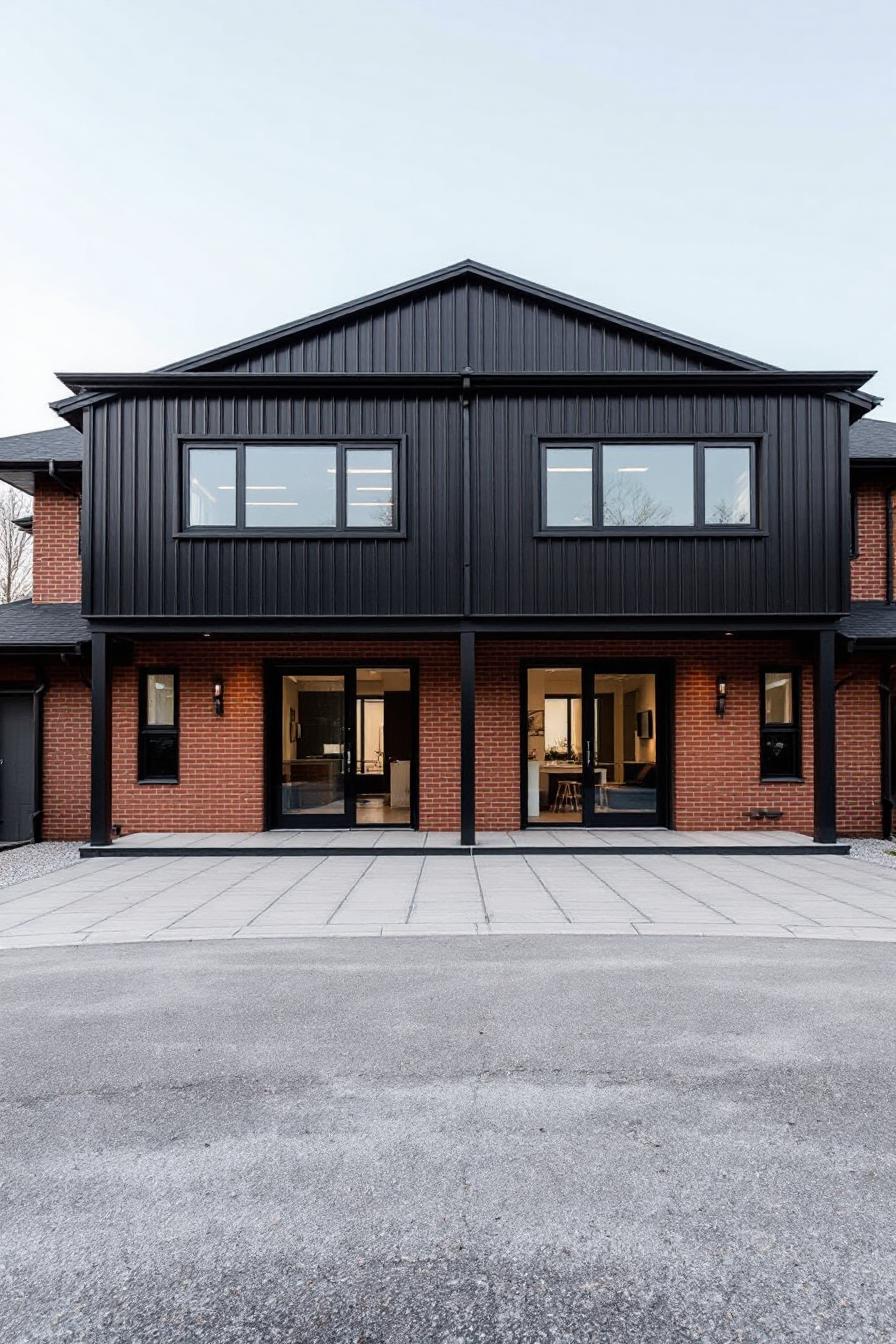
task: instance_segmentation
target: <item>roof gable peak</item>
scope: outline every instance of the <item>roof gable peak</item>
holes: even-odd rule
[[[449,285],[455,280],[474,279],[505,292],[515,293],[622,331],[628,331],[732,369],[771,369],[775,366],[565,293],[490,266],[471,258],[466,258],[450,265],[250,336],[162,366],[159,372],[204,370],[229,359],[238,358],[312,331],[425,292]]]

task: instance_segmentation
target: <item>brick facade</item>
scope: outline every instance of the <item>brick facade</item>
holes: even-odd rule
[[[125,833],[144,830],[255,831],[265,826],[263,716],[265,659],[360,661],[375,667],[378,659],[416,659],[419,669],[419,770],[420,828],[455,831],[459,826],[459,660],[457,640],[395,641],[213,641],[139,644],[134,665],[116,670],[113,681],[113,820]],[[175,667],[179,670],[180,724],[180,781],[177,785],[137,783],[138,684],[140,666]],[[219,718],[213,713],[212,684],[217,673],[225,679],[225,714]]]
[[[79,602],[81,598],[81,559],[79,545],[80,523],[80,496],[73,495],[49,480],[37,479],[33,500],[33,599],[34,603]]]
[[[854,601],[885,601],[887,594],[887,532],[886,519],[888,503],[892,510],[895,501],[890,500],[891,482],[876,476],[870,479],[861,479],[853,484],[853,502],[856,536],[856,554],[851,560],[851,595]]]
[[[813,821],[812,667],[796,654],[790,641],[747,641],[724,639],[694,641],[479,641],[477,664],[477,825],[483,830],[517,828],[520,823],[520,660],[556,658],[558,667],[568,660],[591,658],[674,659],[672,824],[678,829],[741,829],[778,827],[811,833]],[[802,668],[802,783],[759,783],[759,668],[777,663]],[[728,703],[724,718],[715,713],[716,675],[724,671],[728,680]],[[747,814],[752,808],[781,808],[781,821],[750,820]]]
[[[453,832],[459,828],[459,672],[456,640],[406,642],[192,642],[140,645],[134,665],[115,669],[113,699],[113,819],[123,830],[244,831],[264,828],[263,665],[265,659],[368,661],[414,659],[419,667],[420,826],[424,829]],[[811,833],[813,821],[812,671],[789,641],[571,641],[567,643],[480,639],[477,651],[477,825],[480,830],[516,829],[520,823],[520,662],[527,659],[640,658],[670,657],[674,662],[673,824],[680,829],[745,829],[777,826]],[[0,681],[44,682],[43,837],[48,840],[83,839],[89,834],[90,692],[76,669],[57,663],[41,669],[12,661],[0,667]],[[838,829],[844,835],[880,834],[880,662],[854,658],[837,669]],[[759,668],[776,663],[802,667],[802,784],[759,783]],[[142,666],[177,666],[180,674],[180,784],[137,784],[138,669]],[[728,677],[728,705],[723,719],[714,713],[716,672]],[[225,716],[215,718],[211,682],[219,672],[225,677]],[[780,822],[752,821],[744,814],[752,807],[781,807]]]

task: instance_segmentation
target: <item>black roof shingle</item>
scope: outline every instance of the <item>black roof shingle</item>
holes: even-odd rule
[[[90,639],[90,630],[78,603],[57,603],[35,604],[29,599],[0,605],[0,651],[7,653],[14,651],[65,651],[74,649],[78,644]]]
[[[50,429],[0,438],[0,479],[26,493],[33,494],[35,475],[52,462],[70,471],[80,466],[83,456],[83,444],[81,432],[69,426],[60,426]]]
[[[849,454],[851,460],[896,460],[896,423],[872,417],[866,417],[853,424],[850,430],[850,441]]]

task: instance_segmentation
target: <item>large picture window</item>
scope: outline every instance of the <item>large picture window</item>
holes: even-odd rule
[[[762,780],[796,780],[801,778],[801,756],[799,710],[800,688],[798,672],[791,669],[763,670],[761,677],[760,773]]]
[[[397,444],[314,441],[186,445],[184,466],[186,478],[185,501],[186,522],[189,530],[230,530],[257,535],[259,531],[288,531],[321,533],[397,531],[398,521],[397,482]]]
[[[177,672],[173,670],[142,669],[140,673],[139,692],[140,698],[139,709],[138,776],[140,782],[177,783],[179,775],[178,684]]]
[[[756,527],[756,444],[719,441],[608,441],[583,444],[542,443],[541,530],[577,532],[691,530],[722,532],[729,528],[752,529]]]

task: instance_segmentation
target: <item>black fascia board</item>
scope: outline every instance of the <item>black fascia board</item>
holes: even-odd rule
[[[144,373],[57,373],[57,377],[77,395],[52,405],[54,409],[75,409],[74,403],[97,394],[165,390],[188,392],[199,388],[239,390],[322,388],[394,389],[460,391],[465,381],[471,389],[494,390],[529,388],[537,390],[559,390],[565,388],[655,389],[784,388],[844,393],[857,391],[874,375],[874,371],[756,370],[716,370],[708,371],[660,371],[560,372],[550,371],[487,373],[300,373],[166,372]]]

